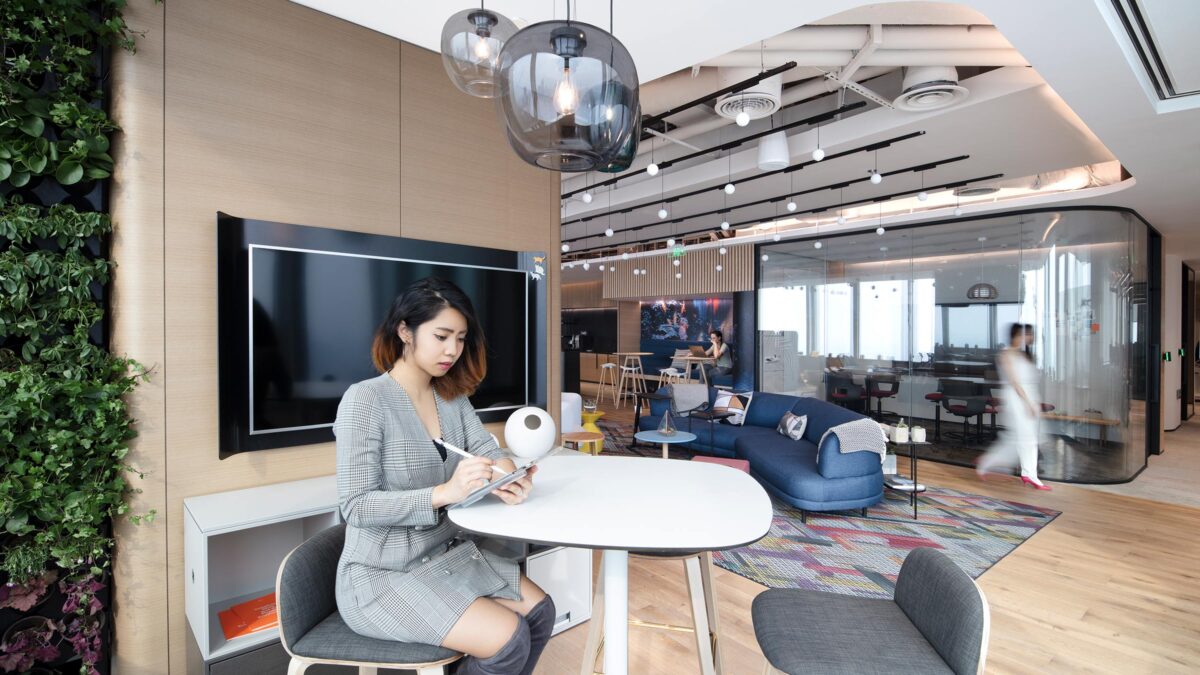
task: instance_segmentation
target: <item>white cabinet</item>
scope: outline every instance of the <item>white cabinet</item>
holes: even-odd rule
[[[525,564],[525,574],[554,599],[556,611],[556,619],[552,634],[556,634],[589,619],[591,615],[592,587],[592,551],[588,549],[556,547],[528,554]]]
[[[217,614],[235,604],[273,592],[279,565],[289,552],[309,537],[340,522],[335,476],[317,478],[184,499],[185,612],[202,661],[210,663],[278,640],[278,630],[271,629],[226,641]]]

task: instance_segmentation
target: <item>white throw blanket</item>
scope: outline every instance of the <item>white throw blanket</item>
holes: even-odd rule
[[[885,460],[887,450],[886,439],[879,425],[873,419],[864,418],[831,427],[824,432],[818,445],[818,458],[820,449],[826,436],[832,433],[838,438],[840,446],[840,452],[844,454],[849,452],[868,451],[879,453],[881,463]]]
[[[684,416],[696,408],[708,402],[708,386],[703,384],[691,384],[678,383],[670,385],[674,413]]]

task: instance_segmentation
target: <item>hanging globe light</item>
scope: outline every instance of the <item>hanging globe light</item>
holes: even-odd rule
[[[480,8],[472,8],[457,13],[449,18],[442,29],[441,42],[442,61],[448,76],[458,89],[470,95],[482,98],[494,98],[498,95],[497,82],[497,68],[499,56],[506,43],[517,31],[515,24],[507,18],[493,11]]]
[[[605,166],[632,149],[625,146],[638,127],[638,77],[633,61],[625,47],[610,34],[593,25],[571,20],[538,22],[519,31],[505,43],[498,64],[499,108],[511,146],[522,159],[540,168],[568,172],[582,172]]]

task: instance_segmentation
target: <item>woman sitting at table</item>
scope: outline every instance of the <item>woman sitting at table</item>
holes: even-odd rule
[[[718,330],[712,330],[709,335],[712,345],[705,350],[706,355],[714,358],[716,363],[704,364],[706,379],[711,385],[714,376],[726,375],[732,372],[732,358],[729,352],[729,347],[724,341],[722,332]]]
[[[354,632],[377,639],[438,645],[468,654],[456,673],[474,675],[531,674],[549,638],[556,614],[553,600],[521,573],[517,563],[481,549],[446,518],[445,509],[491,481],[493,464],[509,472],[516,469],[483,426],[467,399],[486,374],[485,340],[469,299],[454,283],[432,277],[412,283],[394,302],[376,333],[371,356],[381,375],[352,385],[342,397],[334,427],[337,449],[337,476],[340,510],[347,525],[345,545],[338,566],[336,597],[341,616]],[[493,493],[510,505],[527,499],[533,484],[527,476]],[[443,439],[476,455],[469,459],[448,453],[433,439]]]

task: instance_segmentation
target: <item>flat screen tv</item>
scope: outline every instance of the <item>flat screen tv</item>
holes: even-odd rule
[[[472,299],[488,345],[488,375],[470,400],[483,421],[502,421],[516,408],[528,405],[545,406],[545,283],[533,274],[535,254],[245,219],[218,213],[218,266],[220,455],[333,440],[332,427],[342,395],[351,384],[378,375],[369,355],[375,330],[397,295],[416,280],[435,275],[455,283]]]

